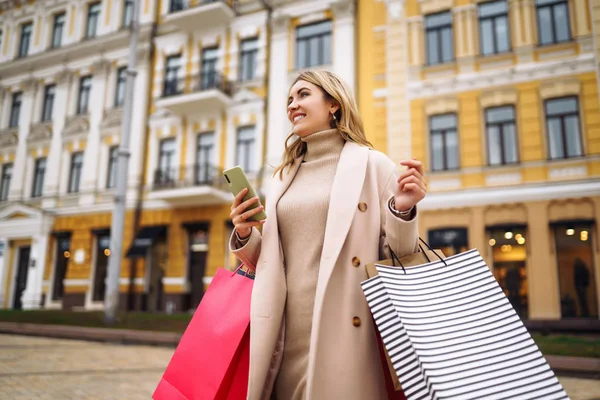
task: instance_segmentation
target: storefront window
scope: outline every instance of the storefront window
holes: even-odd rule
[[[466,228],[450,228],[446,229],[428,230],[428,244],[434,249],[440,249],[446,257],[448,257],[468,250],[468,232]]]
[[[593,239],[594,225],[590,223],[581,223],[577,224],[562,224],[554,226],[554,232],[556,247],[562,318],[598,318],[597,291],[594,274]]]
[[[528,319],[528,302],[527,281],[526,260],[527,256],[526,247],[527,234],[526,227],[504,227],[500,228],[488,228],[489,244],[492,248],[493,258],[493,274],[518,315],[523,319]]]
[[[202,299],[204,292],[204,280],[206,271],[208,250],[209,236],[208,226],[200,228],[198,227],[188,229],[189,239],[189,255],[188,278],[190,284],[190,288],[188,309],[195,309]]]

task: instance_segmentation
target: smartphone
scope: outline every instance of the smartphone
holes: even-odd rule
[[[223,172],[223,175],[233,195],[236,196],[239,192],[245,188],[248,188],[248,192],[242,200],[243,202],[257,196],[256,193],[247,178],[243,170],[239,165],[234,167]],[[248,219],[254,221],[260,221],[266,219],[266,214],[264,210]],[[248,211],[254,209],[261,205],[260,200],[248,207]]]

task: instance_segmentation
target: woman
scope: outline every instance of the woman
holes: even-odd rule
[[[234,199],[231,216],[235,229],[230,242],[231,249],[246,266],[256,272],[251,304],[250,369],[248,395],[250,400],[275,398],[279,400],[312,399],[385,399],[387,395],[382,365],[370,312],[359,283],[367,279],[364,264],[390,257],[390,248],[399,256],[415,252],[419,248],[415,205],[425,197],[426,189],[421,163],[415,160],[400,162],[407,168],[399,177],[395,163],[382,153],[370,149],[355,102],[346,85],[333,73],[322,71],[308,71],[300,74],[289,91],[287,113],[294,130],[286,140],[283,162],[276,170],[267,195],[266,221],[255,222],[248,219],[264,208],[247,210],[258,198],[242,202],[245,190]],[[256,227],[265,223],[262,236]]]

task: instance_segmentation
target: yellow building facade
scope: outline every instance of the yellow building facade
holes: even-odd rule
[[[522,318],[537,319],[598,318],[600,277],[600,255],[598,243],[600,207],[600,117],[597,62],[594,34],[600,27],[589,10],[598,11],[596,2],[578,1],[462,1],[444,0],[367,2],[359,2],[359,101],[368,134],[375,145],[397,159],[415,157],[423,161],[427,173],[429,194],[420,208],[420,232],[422,237],[449,255],[470,248],[477,248],[485,259]]]

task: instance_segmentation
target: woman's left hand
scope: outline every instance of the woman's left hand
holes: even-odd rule
[[[401,173],[397,181],[398,185],[398,189],[394,199],[395,209],[399,211],[407,211],[413,207],[425,197],[427,190],[427,184],[424,176],[423,167],[421,162],[413,158],[412,160],[402,161],[399,163],[408,168],[402,173]]]

